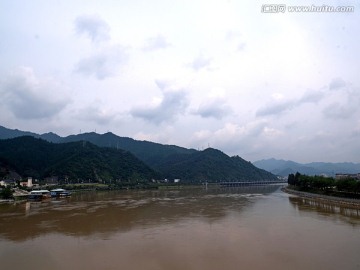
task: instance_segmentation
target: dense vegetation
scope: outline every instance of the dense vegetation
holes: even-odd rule
[[[5,140],[0,140],[0,159],[6,162],[10,168],[24,177],[30,176],[36,178],[41,179],[52,176],[59,176],[60,180],[84,182],[87,181],[100,182],[115,181],[150,180],[159,176],[157,173],[135,157],[131,153],[121,150],[99,147],[87,142],[78,142],[58,144],[51,143],[28,136]]]
[[[146,141],[141,141],[135,140],[131,138],[125,137],[120,137],[110,132],[101,135],[93,132],[90,133],[87,133],[69,136],[57,141],[60,142],[88,141],[98,146],[118,149],[122,149],[130,152],[150,167],[155,168],[160,164],[167,161],[166,160],[170,157],[174,155],[181,154],[190,154],[198,151],[192,149],[188,149],[173,145],[164,145],[152,142]]]
[[[1,187],[0,190],[0,199],[9,199],[13,198],[13,193],[10,187]]]
[[[93,132],[63,137],[50,133],[35,136],[42,138],[53,143],[47,143],[54,149],[58,147],[62,148],[69,143],[81,148],[81,152],[61,151],[36,153],[37,149],[29,149],[30,153],[8,153],[3,156],[9,159],[19,173],[24,176],[42,177],[46,175],[62,174],[75,179],[81,174],[81,179],[110,179],[109,175],[110,167],[116,166],[101,153],[121,153],[130,155],[130,153],[140,160],[129,162],[133,165],[137,162],[144,163],[154,171],[158,172],[157,178],[179,179],[184,183],[197,183],[205,181],[217,182],[222,181],[248,181],[277,180],[276,176],[264,170],[258,168],[238,156],[230,157],[218,150],[209,148],[203,151],[194,150],[172,145],[166,145],[145,141],[138,141],[130,138],[120,137],[111,133],[99,134]],[[0,136],[8,137],[21,135],[21,131],[7,129],[0,126]],[[126,173],[122,171],[121,178],[137,178],[136,173]],[[86,151],[94,151],[96,150],[97,154],[86,153]],[[26,156],[26,167],[21,160]],[[0,149],[0,162],[1,158],[1,147]],[[55,152],[57,157],[52,156]],[[29,156],[34,157],[31,161]],[[35,172],[32,168],[36,168]]]
[[[313,176],[303,175],[297,172],[296,174],[289,174],[288,179],[288,184],[302,191],[307,191],[321,193],[329,195],[348,197],[360,198],[360,181],[352,178],[342,179],[337,180],[333,178],[329,177],[319,176]]]
[[[272,180],[276,181],[277,177],[268,172],[257,168],[250,163],[237,156],[231,157],[216,149],[209,148],[202,151],[198,151],[192,154],[174,155],[170,157],[163,163],[158,165],[156,168],[164,174],[174,178],[180,178],[187,182],[190,182],[195,180],[204,182],[207,181],[213,182],[224,181],[251,181]]]
[[[164,162],[168,157],[177,154],[190,154],[198,151],[193,149],[189,149],[173,145],[167,145],[146,141],[135,140],[131,138],[118,136],[110,132],[103,134],[98,134],[94,132],[84,133],[65,137],[61,137],[53,133],[46,133],[41,135],[29,132],[8,129],[4,127],[0,126],[0,139],[7,139],[22,136],[31,136],[43,139],[49,142],[58,143],[63,143],[83,141],[87,141],[101,147],[106,147],[118,149],[122,149],[131,153],[151,167],[153,167],[160,163]]]

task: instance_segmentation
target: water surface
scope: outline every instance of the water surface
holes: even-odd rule
[[[278,186],[222,189],[91,192],[75,194],[68,199],[0,205],[0,260],[2,269],[147,269],[151,270],[170,269],[228,269],[360,269],[360,210],[342,208],[318,203],[281,192]]]

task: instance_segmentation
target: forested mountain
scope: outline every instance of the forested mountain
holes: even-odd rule
[[[151,167],[163,162],[170,156],[177,154],[190,154],[198,151],[193,149],[189,149],[173,145],[167,145],[146,141],[135,140],[131,138],[118,136],[110,132],[103,134],[98,134],[94,132],[72,135],[65,137],[61,137],[53,133],[38,134],[16,130],[8,129],[4,127],[0,126],[0,139],[6,139],[29,135],[37,138],[41,138],[47,141],[57,143],[61,143],[81,141],[87,141],[99,146],[127,150]]]
[[[297,172],[308,175],[320,175],[324,174],[329,176],[333,176],[337,173],[356,173],[360,172],[360,164],[352,163],[348,162],[340,163],[335,163],[315,162],[302,164],[291,161],[279,160],[271,158],[273,159],[267,159],[253,162],[253,164],[259,168],[266,170],[276,175],[284,176],[288,176],[290,174],[294,174]]]
[[[2,126],[0,126],[0,139],[9,139],[17,137],[26,136],[40,137],[42,135],[39,135],[35,133],[27,131],[23,131],[16,129],[9,129]]]
[[[81,134],[68,136],[63,138],[53,133],[48,133],[41,135],[34,134],[39,138],[43,138],[53,143],[47,144],[53,147],[62,147],[57,145],[66,145],[71,142],[78,147],[84,145],[84,142],[91,142],[85,146],[93,146],[95,145],[106,148],[111,153],[120,149],[128,151],[155,171],[159,173],[158,176],[162,178],[179,179],[183,182],[216,181],[248,181],[271,180],[278,180],[275,176],[265,171],[255,167],[255,166],[239,157],[230,157],[218,150],[209,148],[202,151],[193,150],[173,145],[164,145],[157,143],[145,141],[139,141],[125,137],[120,137],[112,133],[99,134],[92,132]],[[54,171],[54,165],[43,163],[44,168],[41,169],[42,175],[46,172],[47,175],[57,172],[64,173],[69,167],[75,173],[77,165],[85,168],[86,164],[79,164],[76,158],[70,159],[72,153],[66,152],[60,157],[58,156],[56,171]],[[12,135],[16,137],[22,134],[5,128],[0,128],[0,139],[2,139],[4,129],[7,136]],[[86,163],[93,162],[95,158],[91,158],[84,161]],[[106,151],[102,148],[96,148],[99,153]],[[102,158],[101,163],[105,166],[106,161]],[[84,152],[80,158],[86,158]],[[62,159],[68,162],[64,166]],[[92,176],[97,177],[95,173],[93,169]],[[30,166],[26,172],[30,172]],[[81,172],[80,168],[77,173]]]
[[[88,142],[77,142],[57,144],[48,142],[43,140],[28,136],[11,139],[0,140],[0,159],[10,168],[18,173],[23,177],[30,176],[40,179],[51,176],[58,176],[61,178],[68,178],[72,180],[78,179],[84,181],[90,179],[97,182],[113,179],[130,180],[138,179],[141,180],[149,180],[160,177],[157,173],[127,151],[108,148],[102,148]]]
[[[141,141],[126,137],[120,137],[110,132],[103,134],[99,134],[92,132],[91,133],[87,133],[75,135],[71,135],[67,137],[63,138],[58,142],[88,141],[98,146],[114,148],[118,149],[122,149],[130,152],[150,166],[153,167],[160,163],[164,162],[170,156],[177,154],[190,154],[198,151],[192,149],[188,149],[181,147],[173,145],[165,145],[157,143],[146,141]]]
[[[156,168],[164,174],[171,178],[180,178],[186,181],[192,181],[195,179],[198,181],[247,181],[278,180],[275,176],[268,172],[257,168],[249,162],[248,162],[237,156],[233,157],[230,157],[218,150],[212,148],[208,148],[203,151],[198,151],[192,154],[175,155],[171,157],[165,162],[163,164],[159,164]]]

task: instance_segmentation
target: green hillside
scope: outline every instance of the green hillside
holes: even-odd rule
[[[157,143],[146,141],[141,141],[126,137],[121,137],[114,134],[110,132],[103,134],[99,134],[93,132],[89,133],[85,133],[76,135],[71,135],[55,142],[68,142],[81,141],[85,140],[99,146],[125,150],[130,152],[150,166],[153,167],[160,163],[164,162],[170,156],[177,154],[191,154],[197,151],[193,149],[189,149],[173,145],[165,145]]]
[[[102,148],[88,142],[77,142],[58,144],[47,142],[41,139],[38,139],[28,136],[11,139],[0,140],[0,159],[7,163],[11,168],[24,177],[30,176],[41,179],[51,176],[58,176],[61,178],[67,178],[71,180],[86,181],[90,180],[94,182],[102,181],[117,180],[125,181],[138,179],[145,180],[149,180],[159,177],[157,173],[135,157],[131,153],[121,150],[106,148]]]
[[[203,151],[199,151],[189,155],[175,155],[171,157],[165,162],[156,167],[157,169],[170,178],[179,178],[186,182],[201,181],[209,181],[213,182],[224,181],[247,181],[278,180],[275,176],[268,172],[257,168],[250,163],[237,156],[235,157],[230,157],[218,150],[210,148]]]
[[[64,137],[51,133],[36,135],[54,143],[47,143],[54,149],[58,147],[65,150],[54,150],[58,154],[52,158],[53,153],[47,151],[32,155],[34,160],[26,159],[27,166],[20,166],[21,172],[29,175],[40,172],[44,175],[59,174],[63,175],[70,171],[73,178],[80,174],[83,179],[101,179],[116,175],[126,178],[132,177],[134,171],[143,175],[144,163],[153,171],[159,172],[156,179],[179,179],[183,182],[222,181],[247,181],[278,180],[273,174],[259,168],[237,156],[230,157],[218,150],[209,148],[203,151],[194,150],[172,145],[167,145],[146,141],[140,141],[125,137],[120,137],[112,133],[99,134],[92,132]],[[112,157],[109,161],[104,153],[129,155],[133,158],[132,167],[123,171],[116,171],[119,167],[113,162]],[[0,127],[0,136],[19,136],[19,130],[11,130]],[[22,164],[22,159],[18,154],[12,164]],[[120,163],[128,164],[117,157]],[[139,167],[134,167],[136,163],[142,165]],[[41,142],[37,147],[44,147]],[[35,154],[36,149],[30,151]],[[50,165],[47,158],[52,161]],[[86,143],[84,148],[84,141],[91,143]],[[39,160],[45,160],[42,164]],[[31,168],[37,167],[35,171]]]

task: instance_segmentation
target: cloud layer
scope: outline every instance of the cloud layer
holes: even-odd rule
[[[98,79],[101,80],[117,75],[116,74],[119,70],[126,62],[128,58],[127,54],[126,49],[120,46],[110,47],[104,48],[96,52],[91,55],[80,60],[77,64],[75,70],[78,73],[87,76],[93,76]]]
[[[106,41],[110,39],[110,28],[108,24],[102,19],[97,15],[82,15],[78,17],[77,17],[75,21],[75,26],[77,33],[81,35],[85,35],[91,39],[93,43],[94,42]]]
[[[152,51],[162,49],[164,49],[171,46],[171,45],[164,36],[159,34],[159,35],[147,39],[143,48],[146,51]]]
[[[189,103],[187,97],[187,93],[183,90],[179,90],[175,91],[164,91],[163,96],[158,104],[140,106],[133,108],[130,112],[133,117],[140,118],[152,123],[158,125],[162,123],[170,123],[175,121],[178,116],[184,113]]]
[[[63,135],[96,130],[101,133],[111,131],[121,136],[155,140],[157,142],[201,149],[210,145],[232,155],[239,155],[248,160],[254,160],[271,157],[305,162],[318,161],[347,161],[360,162],[360,146],[358,142],[360,131],[360,81],[359,72],[360,54],[358,49],[360,25],[358,12],[322,14],[263,14],[258,4],[253,1],[227,1],[143,2],[135,4],[130,1],[87,1],[86,6],[79,2],[47,0],[43,2],[41,8],[24,0],[20,10],[16,1],[0,1],[0,9],[8,11],[2,18],[2,41],[0,45],[0,125],[37,132],[52,131]],[[282,4],[293,5],[289,0]]]
[[[206,101],[207,102],[202,102],[199,106],[197,110],[193,111],[195,115],[199,115],[204,118],[212,118],[219,119],[219,120],[231,113],[231,109],[229,105],[226,104],[226,100],[222,98],[213,98]]]
[[[0,92],[2,96],[1,102],[2,106],[6,106],[15,116],[21,119],[29,119],[27,120],[35,119],[50,118],[61,112],[69,102],[69,99],[63,96],[58,95],[60,86],[56,85],[56,83],[50,80],[40,79],[36,76],[31,68],[22,67],[15,71],[3,80],[0,85]]]

